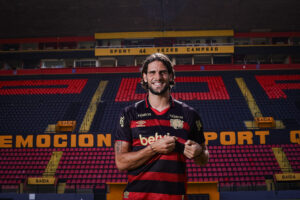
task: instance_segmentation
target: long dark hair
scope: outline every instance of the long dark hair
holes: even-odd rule
[[[172,75],[173,76],[173,80],[170,81],[170,85],[171,89],[175,84],[175,80],[174,82],[175,77],[175,73],[171,60],[165,55],[161,53],[155,53],[147,57],[143,63],[141,70],[141,84],[143,88],[147,90],[148,89],[148,85],[147,82],[145,82],[143,78],[143,74],[147,74],[148,66],[151,62],[156,61],[161,61],[166,67],[168,71],[168,73]]]

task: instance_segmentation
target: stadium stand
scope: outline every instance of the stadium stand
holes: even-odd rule
[[[79,73],[48,75],[6,76],[0,76],[0,107],[1,117],[0,180],[1,190],[5,192],[35,191],[28,183],[29,178],[49,177],[49,165],[53,160],[53,155],[58,152],[62,152],[61,158],[59,158],[53,174],[56,179],[55,188],[64,183],[63,192],[68,193],[83,191],[106,190],[106,183],[111,182],[119,183],[126,182],[126,174],[119,171],[115,168],[113,146],[113,133],[120,109],[146,96],[139,83],[139,73],[130,73],[112,73],[84,74]],[[298,70],[209,71],[182,71],[176,73],[176,85],[172,91],[173,97],[186,102],[196,108],[202,116],[210,153],[210,162],[204,167],[197,166],[190,160],[187,164],[187,171],[189,182],[205,182],[218,181],[220,191],[263,191],[268,189],[270,180],[272,185],[277,184],[274,176],[285,172],[296,173],[300,171],[299,125],[300,121],[299,103],[300,75]],[[284,127],[258,129],[253,123],[256,113],[260,116],[271,116],[283,122]],[[72,132],[57,133],[49,127],[61,120],[76,120],[76,129]],[[245,96],[238,84],[237,78],[242,78],[247,86],[247,92],[250,92],[257,107],[251,108],[249,94]],[[86,122],[88,130],[81,129],[83,121],[88,118]],[[247,126],[246,121],[253,121],[252,127]],[[278,156],[285,156],[287,160],[280,160]]]
[[[0,200],[117,200],[122,198],[128,175],[117,170],[114,159],[114,131],[121,109],[145,97],[146,93],[140,85],[140,67],[147,56],[156,52],[167,54],[175,66],[176,84],[172,91],[172,96],[194,107],[199,113],[203,121],[205,138],[210,152],[210,160],[206,166],[201,167],[188,159],[186,172],[188,177],[187,192],[189,200],[300,200],[300,45],[299,0],[241,1],[158,0],[78,1],[53,0],[49,3],[45,1],[28,0],[24,1],[1,1],[0,6],[1,23],[0,40]]]

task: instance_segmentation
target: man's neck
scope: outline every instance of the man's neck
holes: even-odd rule
[[[169,98],[170,100],[170,92],[168,91],[166,91],[165,94],[160,95],[156,95],[150,92],[149,91],[148,99],[151,106],[153,108],[159,111],[162,111],[169,107],[170,105]]]

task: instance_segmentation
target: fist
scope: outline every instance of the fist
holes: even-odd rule
[[[163,154],[167,154],[173,151],[175,148],[176,137],[172,136],[169,136],[167,135],[160,139],[159,139],[155,142],[151,144],[152,147],[155,152]]]
[[[196,142],[191,140],[187,140],[184,145],[184,154],[187,158],[192,159],[200,155],[202,151],[202,147],[197,143]]]

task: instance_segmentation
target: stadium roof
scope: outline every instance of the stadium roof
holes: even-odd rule
[[[46,1],[28,0],[24,1],[16,0],[10,0],[8,1],[0,1],[0,23],[1,25],[0,38],[38,37],[55,36],[81,36],[92,35],[103,32],[157,31],[188,30],[207,30],[232,29],[236,32],[241,32],[262,31],[271,32],[300,31],[300,17],[299,13],[300,5],[300,0],[229,0],[225,1],[215,0],[108,0],[87,0],[83,1],[65,0],[56,0]]]

